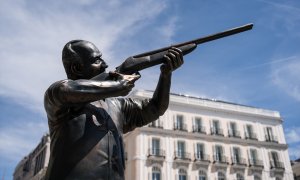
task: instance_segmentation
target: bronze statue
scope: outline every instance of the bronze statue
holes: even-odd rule
[[[124,96],[128,94],[134,86],[134,82],[140,78],[140,74],[124,75],[117,72],[109,72],[109,79],[103,80],[97,80],[97,75],[104,73],[107,66],[105,62],[101,57],[101,53],[92,42],[81,40],[74,40],[66,44],[63,50],[62,57],[63,62],[68,79],[55,82],[48,89],[45,94],[44,104],[47,114],[51,140],[51,154],[46,176],[46,180],[75,179],[81,180],[104,179],[124,179],[124,166],[123,134],[145,125],[155,120],[165,112],[168,107],[172,72],[183,64],[183,57],[181,51],[176,48],[170,48],[164,57],[165,62],[161,67],[161,72],[156,89],[151,99],[142,100],[127,98],[116,98],[119,96]]]
[[[238,33],[246,31],[252,28],[252,24],[243,26],[202,38],[137,55],[129,58],[124,62],[113,72],[106,73],[105,71],[108,66],[101,57],[101,53],[92,42],[81,40],[77,40],[71,41],[65,45],[62,55],[63,63],[68,79],[55,82],[47,90],[45,94],[44,104],[47,114],[51,140],[51,152],[50,159],[46,175],[46,180],[92,180],[107,179],[120,180],[124,179],[124,171],[125,165],[124,161],[123,134],[145,125],[155,120],[165,112],[168,107],[172,72],[183,64],[183,56],[196,48],[198,44],[203,43]],[[140,78],[138,71],[161,63],[161,72],[157,86],[151,99],[142,100],[127,98],[116,98],[120,96],[126,96],[132,89],[136,80]]]

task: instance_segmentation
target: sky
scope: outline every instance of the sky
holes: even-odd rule
[[[92,42],[103,52],[103,57],[109,65],[109,70],[112,70],[130,56],[154,49],[197,38],[249,23],[254,23],[253,30],[197,46],[197,50],[186,56],[184,66],[174,72],[171,91],[175,93],[221,100],[267,109],[279,111],[284,121],[283,125],[291,159],[300,158],[300,48],[300,0],[254,0],[250,1],[236,0],[192,0],[188,1],[178,0],[112,0],[108,1],[100,0],[0,0],[0,133],[0,176],[6,180],[12,179],[12,174],[17,163],[37,145],[43,134],[48,133],[47,119],[43,104],[43,95],[46,89],[54,82],[66,78],[61,59],[61,52],[64,45],[69,41],[75,39],[84,39]],[[156,85],[159,73],[159,66],[141,71],[142,78],[136,83],[135,89],[154,90]]]

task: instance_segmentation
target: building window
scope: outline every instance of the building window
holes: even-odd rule
[[[198,180],[206,180],[207,178],[207,176],[206,171],[202,170],[199,170],[199,176]]]
[[[238,130],[237,129],[236,123],[234,122],[230,122],[229,127],[229,132],[228,133],[230,137],[239,137],[240,139],[240,134]]]
[[[273,134],[272,127],[266,127],[265,130],[265,135],[266,133],[265,137],[266,141],[273,142],[274,142],[278,143],[277,136],[276,138]]]
[[[160,168],[155,166],[155,167],[152,168],[152,180],[161,180],[161,172]]]
[[[160,154],[160,140],[156,138],[153,138],[152,141],[152,155],[159,156]]]
[[[187,174],[186,170],[183,169],[179,169],[178,174],[178,180],[187,180]]]
[[[220,128],[220,124],[218,120],[213,120],[212,123],[211,134],[215,135],[219,135],[223,136],[223,130]]]
[[[44,166],[45,160],[45,156],[46,148],[44,148],[36,157],[35,164],[34,175],[38,173]]]
[[[178,141],[177,144],[178,151],[177,154],[179,158],[184,158],[185,156],[185,142],[183,141]]]
[[[284,166],[282,162],[280,162],[279,157],[277,152],[273,151],[270,153],[269,154],[271,168],[280,168],[284,169]]]
[[[226,180],[226,177],[224,173],[222,172],[218,172],[218,175],[217,180]]]
[[[205,129],[202,125],[202,119],[198,117],[197,116],[194,120],[193,132],[205,133]]]
[[[257,140],[257,136],[256,135],[253,131],[253,126],[249,124],[247,126],[246,124],[245,134],[245,138],[248,139]]]
[[[225,156],[223,156],[224,151],[223,153],[223,147],[219,145],[216,145],[214,149],[214,160],[217,162],[226,162],[226,160]]]
[[[232,148],[232,153],[233,155],[232,160],[234,164],[241,164],[241,160],[240,149],[241,148],[236,147]]]
[[[250,164],[253,165],[258,165],[257,150],[255,149],[250,149]]]
[[[174,127],[175,130],[179,130],[186,131],[187,129],[185,123],[184,125],[184,120],[183,115],[177,115],[176,118],[175,122]]]
[[[236,176],[236,180],[244,180],[245,179],[243,174],[239,173],[237,173]]]
[[[204,160],[205,159],[204,154],[204,144],[197,143],[196,146],[196,159],[200,160]]]

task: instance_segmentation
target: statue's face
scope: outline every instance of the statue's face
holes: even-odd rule
[[[83,77],[81,78],[88,79],[89,79],[99,74],[106,71],[104,70],[108,67],[104,60],[101,58],[102,54],[101,53],[96,46],[89,42],[82,42],[76,47],[74,47],[74,49],[80,57],[81,59],[81,64],[83,65],[82,74]]]

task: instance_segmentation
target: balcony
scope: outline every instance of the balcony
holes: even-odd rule
[[[285,168],[283,162],[277,161],[270,161],[270,168],[273,169],[285,170]]]
[[[228,158],[225,156],[214,155],[213,158],[213,163],[229,164],[228,163]]]
[[[202,152],[199,152],[194,154],[194,156],[195,154],[194,159],[195,157],[194,162],[199,162],[203,161],[210,162],[210,160],[209,155],[201,153]]]
[[[174,160],[181,160],[190,161],[191,160],[191,156],[190,153],[185,152],[181,151],[175,151],[174,154]]]
[[[223,129],[217,128],[211,128],[211,135],[224,136]]]
[[[256,140],[258,140],[257,137],[256,133],[251,133],[253,132],[249,133],[245,133],[245,139]]]
[[[229,138],[230,137],[237,138],[241,138],[240,132],[236,130],[229,130],[228,133]]]
[[[182,124],[174,123],[174,130],[185,131],[187,132],[187,125],[186,124]]]
[[[232,162],[232,165],[242,165],[246,166],[247,164],[246,159],[242,158],[233,157],[231,158]]]
[[[205,127],[201,126],[194,125],[193,128],[193,132],[195,133],[199,133],[206,134],[206,132]]]
[[[262,168],[263,169],[264,168],[263,161],[261,160],[253,159],[249,159],[248,163],[249,161],[249,167],[256,168]]]
[[[148,158],[165,158],[165,151],[161,149],[150,148],[149,150],[148,148]]]
[[[153,122],[149,124],[149,127],[154,128],[158,128],[163,129],[163,123],[161,122]]]
[[[277,137],[272,135],[273,136],[267,135],[265,135],[265,138],[266,142],[271,142],[278,143],[278,141]]]

